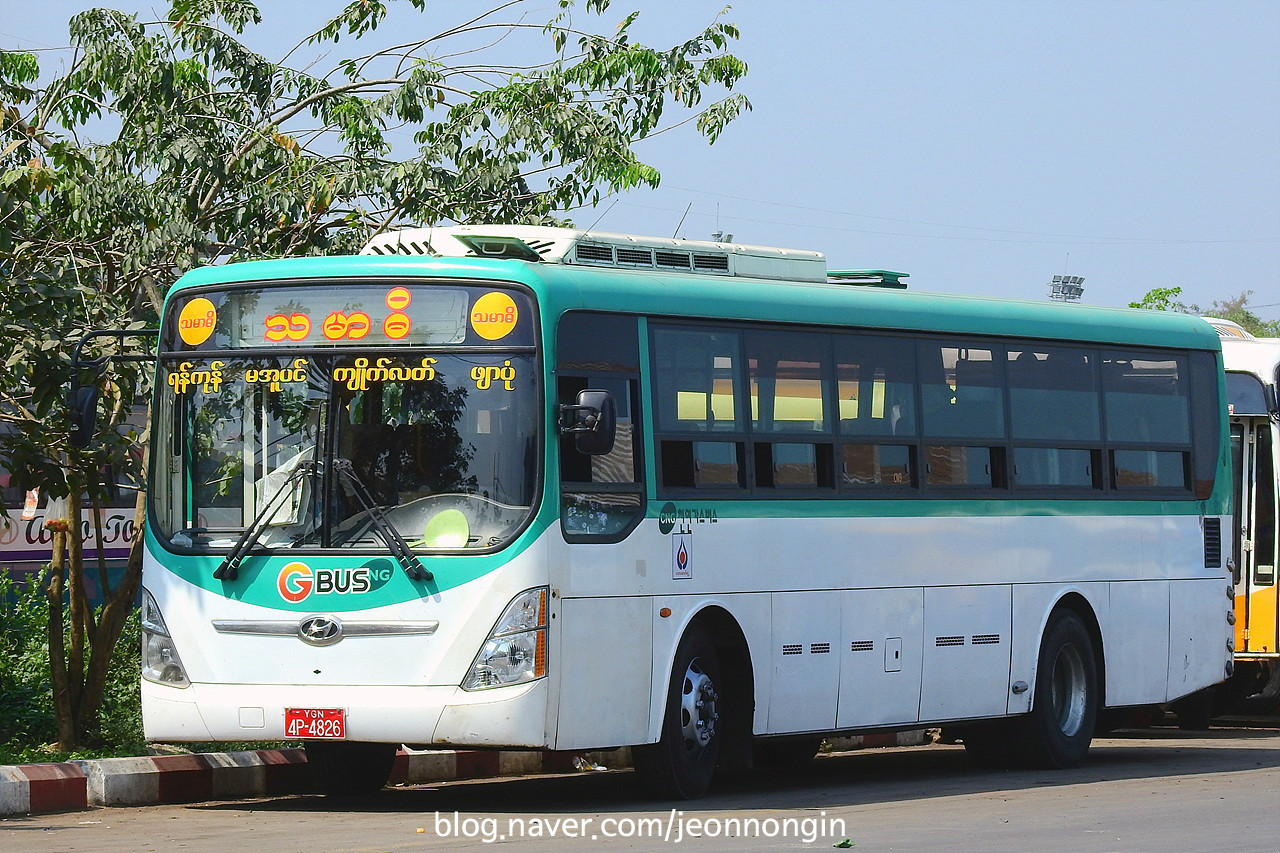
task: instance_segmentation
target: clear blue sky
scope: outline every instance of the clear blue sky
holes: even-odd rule
[[[735,50],[751,67],[741,88],[755,105],[711,148],[686,127],[641,144],[638,150],[664,176],[659,190],[627,193],[610,208],[574,213],[579,224],[612,231],[672,235],[703,239],[721,229],[742,242],[821,250],[833,268],[872,267],[906,271],[915,289],[1044,299],[1051,275],[1065,272],[1085,277],[1085,303],[1122,306],[1156,287],[1182,286],[1185,301],[1205,304],[1249,290],[1263,317],[1280,316],[1280,3],[1273,0],[1099,0],[1071,2],[761,0],[740,3],[725,16],[743,29]],[[0,49],[63,44],[69,15],[92,4],[50,0],[0,0]],[[615,0],[609,20],[640,8],[636,36],[658,47],[691,33],[712,19],[724,3],[697,0]],[[262,2],[272,28],[255,36],[255,44],[272,58],[304,19],[314,24],[337,3]],[[149,8],[148,3],[118,2],[120,8]]]

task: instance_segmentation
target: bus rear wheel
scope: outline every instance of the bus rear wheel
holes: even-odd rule
[[[705,629],[696,625],[686,632],[677,649],[668,689],[663,722],[658,743],[633,747],[633,763],[637,773],[647,787],[662,798],[690,799],[702,796],[710,786],[723,738],[721,707],[722,676],[718,654]]]
[[[340,741],[307,741],[304,746],[313,780],[322,792],[328,796],[343,797],[370,795],[377,792],[387,783],[394,765],[397,749],[396,744]]]
[[[1031,712],[1017,720],[1015,731],[1015,749],[1021,763],[1040,768],[1063,768],[1077,765],[1083,761],[1092,740],[1099,707],[1099,690],[1095,652],[1092,637],[1082,618],[1072,610],[1061,610],[1052,617],[1042,639],[1036,677],[1036,688]]]

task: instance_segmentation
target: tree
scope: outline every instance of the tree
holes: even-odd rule
[[[1280,336],[1280,318],[1268,321],[1262,319],[1247,305],[1254,291],[1249,290],[1226,300],[1216,300],[1206,309],[1194,304],[1185,304],[1176,300],[1182,293],[1182,287],[1156,288],[1148,292],[1140,302],[1130,302],[1129,307],[1172,311],[1213,317],[1233,321],[1252,334],[1261,337]]]
[[[1199,313],[1192,307],[1186,305],[1176,300],[1182,293],[1182,287],[1171,287],[1169,288],[1156,288],[1146,293],[1141,301],[1129,303],[1129,307],[1152,310],[1171,311],[1186,313]]]
[[[1233,321],[1255,336],[1264,337],[1280,336],[1280,318],[1268,321],[1262,319],[1247,305],[1254,291],[1245,291],[1237,296],[1223,301],[1215,300],[1213,304],[1203,312],[1205,315]]]
[[[367,40],[390,11],[385,0],[356,0],[276,62],[248,49],[240,38],[262,18],[249,0],[174,0],[165,20],[147,22],[118,11],[94,8],[71,19],[74,54],[65,72],[42,85],[36,57],[26,53],[0,53],[0,271],[7,283],[0,321],[12,349],[0,368],[0,421],[12,427],[0,436],[0,461],[22,486],[70,498],[72,520],[81,493],[100,501],[102,469],[142,469],[119,430],[123,415],[148,384],[141,370],[115,364],[103,379],[107,408],[89,452],[69,447],[65,399],[72,343],[93,325],[152,325],[171,282],[193,266],[261,257],[350,252],[378,231],[407,224],[458,222],[553,223],[609,193],[659,182],[659,172],[634,154],[635,142],[689,121],[710,142],[750,103],[732,91],[746,66],[727,51],[738,30],[718,19],[680,44],[662,51],[632,41],[633,12],[604,34],[598,28],[610,0],[560,0],[552,20],[534,25],[524,17],[527,0],[515,0],[406,42],[340,58],[325,69],[287,65],[292,56]],[[60,613],[50,623],[52,686],[59,703],[59,740],[65,749],[85,736],[101,698],[100,675],[139,586],[139,554],[99,615],[89,611],[80,591],[82,533],[77,523],[57,538],[47,584],[51,600],[70,594],[67,634]],[[505,65],[504,40],[536,40],[542,57],[522,66]],[[410,0],[411,11],[426,25],[438,21],[440,5]],[[401,128],[413,128],[414,149],[403,154],[394,143]],[[678,122],[661,124],[671,106],[682,111]],[[108,341],[94,355],[110,355],[116,344]]]

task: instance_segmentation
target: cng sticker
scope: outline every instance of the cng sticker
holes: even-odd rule
[[[672,580],[693,578],[692,553],[692,534],[687,534],[674,535],[671,540],[672,544]]]
[[[180,313],[178,323],[180,336],[184,343],[191,346],[197,346],[205,342],[212,334],[216,325],[217,316],[216,309],[211,301],[203,297],[197,297],[186,304]]]
[[[514,328],[518,319],[517,306],[510,296],[502,292],[492,291],[478,298],[472,307],[470,320],[473,330],[481,337],[487,340],[498,340],[509,334]]]

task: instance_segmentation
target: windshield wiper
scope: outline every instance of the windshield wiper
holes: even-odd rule
[[[237,579],[240,565],[254,546],[276,511],[282,505],[281,498],[289,494],[295,486],[313,473],[315,466],[311,460],[300,460],[295,468],[265,503],[250,525],[245,529],[213,575],[215,579],[228,581]]]
[[[376,531],[380,534],[408,577],[413,580],[433,580],[433,575],[412,551],[403,537],[386,518],[367,491],[364,485],[355,474],[352,462],[346,459],[334,459],[334,468],[348,484],[370,519]]]

